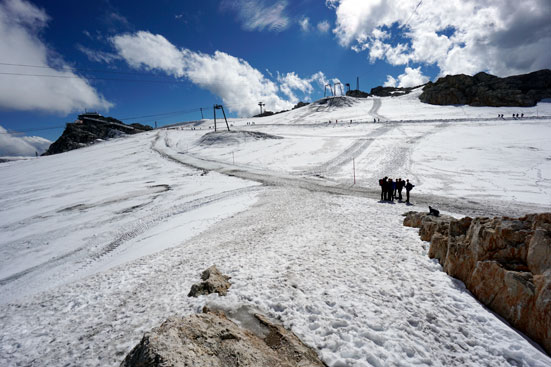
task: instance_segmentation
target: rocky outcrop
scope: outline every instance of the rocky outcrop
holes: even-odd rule
[[[151,127],[139,124],[134,124],[128,125],[118,120],[111,117],[105,117],[95,113],[86,113],[78,116],[78,119],[72,123],[68,123],[62,135],[53,143],[43,155],[49,155],[56,154],[80,148],[88,145],[99,139],[104,140],[120,136],[123,134],[135,134],[153,129]]]
[[[191,289],[187,297],[197,297],[200,295],[205,295],[213,293],[217,293],[221,296],[225,296],[227,292],[231,285],[229,282],[230,277],[223,275],[214,265],[203,271],[201,276],[202,282],[192,285]]]
[[[482,72],[472,76],[462,74],[447,76],[439,79],[434,83],[430,82],[424,87],[423,92],[419,97],[422,102],[438,105],[462,105],[499,107],[503,106],[526,107],[533,106],[543,99],[551,97],[551,70],[546,69],[527,74],[501,78]]]
[[[365,98],[369,97],[369,93],[359,90],[350,90],[346,92],[346,96],[357,98]]]
[[[518,218],[499,217],[495,218],[468,218],[456,219],[446,216],[434,217],[424,213],[410,212],[405,214],[404,225],[418,228],[422,239],[430,242],[429,256],[438,260],[448,274],[463,281],[472,294],[484,304],[541,345],[551,355],[551,213],[533,214]]]
[[[294,110],[299,108],[304,107],[310,104],[309,102],[305,102],[299,101],[292,109]]]
[[[326,366],[318,357],[314,351],[301,342],[298,337],[281,326],[271,322],[265,317],[259,314],[254,314],[254,328],[248,323],[249,329],[245,329],[229,319],[223,312],[213,312],[205,309],[203,314],[195,315],[184,318],[170,318],[159,327],[145,334],[140,343],[129,353],[121,364],[121,367],[170,367],[183,366],[206,367],[230,367],[234,366],[247,367],[317,367]]]
[[[372,88],[370,92],[371,95],[382,97],[397,96],[408,94],[414,89],[419,87],[389,87],[377,86],[379,87]]]

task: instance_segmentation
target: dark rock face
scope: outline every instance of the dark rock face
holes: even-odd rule
[[[61,137],[51,144],[47,151],[42,155],[49,155],[56,154],[80,148],[88,145],[99,139],[108,139],[117,137],[123,134],[133,134],[151,130],[151,127],[135,123],[128,126],[122,122],[111,117],[104,117],[95,113],[87,114],[79,115],[78,120],[73,123],[68,123]]]
[[[346,92],[346,96],[358,98],[367,98],[369,95],[369,93],[359,90],[350,90]]]
[[[376,96],[383,97],[394,96],[398,96],[408,94],[414,89],[419,87],[404,88],[402,87],[387,87],[377,86],[379,87],[372,88],[370,94]]]
[[[283,110],[285,111],[280,111],[276,113],[275,113],[272,111],[265,111],[260,114],[254,115],[252,116],[255,117],[264,117],[271,116],[275,114],[280,113],[286,112],[289,110]]]
[[[551,70],[546,69],[527,74],[501,78],[482,72],[472,76],[462,74],[443,77],[438,79],[435,83],[430,82],[424,87],[423,92],[419,97],[422,102],[438,105],[461,105],[501,107],[502,106],[525,107],[533,106],[543,99],[551,97]]]
[[[175,367],[180,366],[213,367],[322,367],[326,366],[318,357],[314,351],[302,343],[296,335],[280,326],[273,323],[260,314],[254,314],[255,329],[246,329],[229,320],[223,312],[212,312],[205,308],[204,314],[194,315],[184,318],[170,318],[159,327],[145,334],[140,343],[130,352],[122,363],[120,367]]]
[[[418,228],[422,240],[430,241],[429,257],[438,259],[443,268],[449,275],[461,280],[477,299],[541,345],[551,355],[551,213],[533,214],[518,218],[499,217],[495,218],[464,218],[457,220],[447,216],[438,217],[430,216],[426,213],[410,212],[405,214],[404,225]]]
[[[309,105],[310,103],[300,101],[292,108],[293,110],[299,108]]]
[[[213,293],[217,293],[221,296],[225,296],[227,292],[231,285],[229,282],[230,277],[223,275],[214,265],[202,272],[201,279],[204,281],[193,285],[187,297],[197,297],[200,295],[205,295]]]

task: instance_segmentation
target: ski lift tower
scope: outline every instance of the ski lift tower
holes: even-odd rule
[[[261,102],[258,103],[258,104],[260,108],[260,115],[262,115],[262,109],[264,105],[265,107],[265,103]]]
[[[328,86],[331,93],[332,96],[336,95],[334,93],[334,91],[331,85],[332,84],[326,84],[325,86],[324,93],[324,97],[326,97],[327,93],[327,88]]]
[[[335,83],[333,87],[334,89],[335,95],[337,90],[337,84],[340,88],[341,94],[341,96],[344,95],[342,85],[340,82],[336,82],[338,83]]]
[[[214,116],[214,128],[215,132],[217,131],[216,118],[216,111],[217,109],[221,109],[224,117],[228,132],[229,131],[230,131],[226,116],[222,105],[219,105],[215,104],[213,108]]]

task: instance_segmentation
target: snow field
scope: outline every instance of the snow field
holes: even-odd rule
[[[344,185],[353,183],[354,167],[357,186],[378,189],[378,180],[383,177],[410,179],[416,186],[411,195],[422,194],[481,201],[488,200],[505,200],[510,202],[535,204],[544,207],[551,206],[551,128],[549,120],[524,120],[505,121],[451,121],[404,123],[358,124],[335,126],[247,126],[244,130],[260,131],[280,136],[285,139],[234,142],[205,147],[198,145],[197,131],[170,131],[165,144],[175,152],[185,152],[190,156],[242,170],[255,170],[285,173],[306,176],[319,176]],[[221,168],[219,164],[207,168]]]
[[[76,366],[117,365],[146,332],[171,315],[186,315],[198,312],[206,302],[237,310],[242,306],[252,306],[281,321],[317,350],[330,366],[448,365],[549,366],[549,359],[477,302],[460,283],[448,277],[437,263],[426,256],[427,245],[419,240],[416,230],[402,226],[402,213],[406,206],[380,204],[372,200],[283,188],[263,190],[258,200],[249,210],[235,215],[183,244],[49,291],[22,302],[0,306],[0,364],[5,365],[65,365]],[[232,286],[227,297],[214,295],[188,298],[187,293],[202,271],[213,263],[231,277]]]
[[[253,201],[257,184],[213,173],[202,177],[201,172],[170,161],[150,149],[154,134],[143,134],[100,144],[68,153],[22,162],[2,168],[0,202],[0,303],[10,302],[21,297],[34,294],[157,251],[179,244],[220,220],[244,209]]]

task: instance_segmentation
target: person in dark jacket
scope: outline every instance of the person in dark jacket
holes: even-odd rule
[[[386,198],[386,190],[387,182],[386,184],[387,177],[383,177],[385,178],[379,180],[379,184],[381,187],[381,201],[384,201]]]
[[[416,185],[411,184],[409,181],[409,179],[406,179],[406,183],[405,187],[406,191],[406,203],[408,204],[410,203],[409,198],[410,200],[410,192],[413,188]]]
[[[405,182],[400,178],[398,178],[397,185],[398,197],[398,199],[401,203],[402,199],[402,191],[405,185]]]
[[[393,201],[394,192],[395,184],[392,179],[388,179],[387,186],[388,184],[388,188],[387,195],[388,195],[387,200],[389,201]]]

